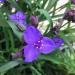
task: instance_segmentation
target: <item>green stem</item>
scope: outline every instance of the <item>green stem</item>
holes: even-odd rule
[[[68,22],[67,30],[68,28],[69,30],[71,23],[72,22]]]

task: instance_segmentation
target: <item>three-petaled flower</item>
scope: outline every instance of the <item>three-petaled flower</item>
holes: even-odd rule
[[[28,26],[25,31],[24,34],[24,39],[27,44],[28,45],[24,47],[24,57],[25,57],[24,61],[27,62],[31,62],[37,59],[40,53],[47,54],[53,52],[55,48],[55,44],[53,40],[47,37],[43,37],[43,36],[40,32],[39,30],[32,26]]]
[[[26,15],[21,11],[19,11],[14,14],[12,14],[9,16],[10,20],[23,27],[25,27],[26,23],[25,19],[26,21]]]

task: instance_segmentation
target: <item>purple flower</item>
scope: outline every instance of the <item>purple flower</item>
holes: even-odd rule
[[[4,0],[0,0],[0,3],[6,1]]]
[[[61,46],[64,42],[64,40],[63,39],[56,36],[51,39],[55,42],[55,48],[57,48],[61,47]]]
[[[32,25],[37,25],[38,23],[38,17],[34,16],[30,16],[30,21]]]
[[[26,25],[26,20],[25,22],[26,16],[22,11],[20,11],[16,12],[16,13],[9,16],[10,20],[20,25],[21,26],[22,26]]]
[[[75,4],[75,0],[71,0],[71,3],[74,4]]]
[[[64,18],[65,19],[69,21],[75,22],[75,10],[70,10],[66,12]]]
[[[24,33],[24,39],[27,44],[24,48],[24,57],[25,57],[24,61],[27,62],[31,62],[37,59],[40,53],[47,54],[53,52],[55,47],[55,44],[52,39],[50,39],[47,37],[43,37],[43,36],[36,28],[32,26],[28,26],[26,29],[26,31]]]

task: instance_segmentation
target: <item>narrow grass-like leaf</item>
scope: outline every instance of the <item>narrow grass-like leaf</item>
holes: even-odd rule
[[[15,24],[9,21],[8,22],[9,26],[11,27],[15,35],[21,40],[22,40],[23,32],[20,32]]]
[[[14,68],[15,66],[19,65],[19,62],[17,61],[13,61],[9,62],[4,65],[0,67],[0,73],[7,71],[10,69]]]
[[[54,8],[54,6],[58,0],[49,0],[48,7],[47,5],[46,9],[48,12],[53,6]]]
[[[54,55],[50,56],[51,55],[44,56],[46,55],[40,55],[39,59],[42,60],[50,61],[56,64],[62,64],[62,62],[59,58]]]
[[[49,23],[49,25],[48,25],[46,30],[44,34],[46,34],[48,30],[52,27],[53,27],[53,24],[52,19],[48,12],[47,11],[43,9],[39,9],[38,11],[45,16]]]

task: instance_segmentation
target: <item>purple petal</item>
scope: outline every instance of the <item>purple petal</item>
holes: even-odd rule
[[[19,25],[25,28],[26,28],[27,23],[25,22],[27,21],[21,21],[21,19],[18,23]]]
[[[9,16],[10,20],[16,23],[20,24],[20,23],[25,21],[26,17],[26,16],[23,12],[19,11],[15,14],[13,14]]]
[[[52,39],[55,43],[56,48],[62,47],[61,46],[64,42],[65,41],[61,38],[56,36],[57,37],[53,37]]]
[[[24,61],[27,62],[31,62],[37,59],[39,55],[39,53],[38,48],[37,50],[34,46],[30,45],[27,45],[24,49],[24,57],[25,57]]]
[[[4,2],[6,0],[0,0],[0,2]]]
[[[23,12],[19,11],[16,13],[16,18],[17,16],[19,20],[25,20],[26,18],[26,16]]]
[[[9,16],[9,19],[14,22],[17,22],[17,19],[15,14],[13,14]]]
[[[39,29],[38,31],[35,27],[31,26],[29,26],[25,29],[27,30],[24,32],[24,39],[27,43],[32,44],[38,41],[39,41],[42,36],[40,32],[39,33]]]
[[[55,44],[54,44],[53,40],[46,37],[42,37],[44,38],[41,40],[40,50],[39,48],[40,53],[47,54],[53,52],[55,48]]]

